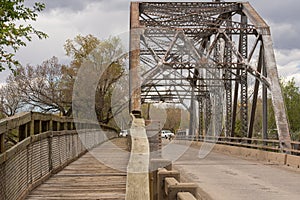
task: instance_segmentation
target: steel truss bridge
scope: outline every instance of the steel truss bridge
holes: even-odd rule
[[[141,110],[141,104],[157,102],[180,103],[190,112],[190,135],[209,136],[218,136],[222,134],[227,137],[235,137],[234,131],[238,120],[240,124],[240,136],[252,138],[258,98],[262,98],[263,106],[263,116],[262,135],[263,139],[268,139],[268,127],[267,104],[268,92],[271,96],[279,138],[282,148],[291,149],[289,129],[285,108],[279,81],[270,29],[268,25],[248,2],[225,2],[215,1],[213,2],[131,2],[130,31],[130,74],[131,110]]]
[[[186,200],[207,198],[206,194],[199,193],[199,188],[209,192],[219,199],[235,198],[240,199],[299,199],[299,190],[300,142],[291,141],[284,103],[279,82],[271,36],[269,27],[249,3],[212,1],[214,2],[132,2],[130,20],[130,110],[132,114],[130,138],[118,138],[118,132],[113,128],[103,125],[94,120],[61,117],[49,114],[28,112],[0,120],[0,199],[121,199],[134,200],[138,199],[153,200],[177,199]],[[141,104],[154,102],[181,103],[190,113],[190,134],[182,136],[177,135],[174,141],[161,140],[157,126],[152,121],[147,127],[144,120],[140,118]],[[269,140],[267,132],[267,102],[268,92],[272,99],[279,140]],[[263,138],[253,138],[253,127],[259,98],[263,99]],[[162,148],[166,144],[174,145],[176,150],[182,148],[183,144],[189,144],[183,155],[172,163],[162,156],[169,153]],[[215,143],[208,160],[200,159],[198,150],[203,146]],[[18,137],[18,143],[11,147],[7,145],[8,136],[13,134]],[[234,130],[240,120],[242,137],[236,137]],[[191,184],[178,179],[190,174]],[[255,159],[250,162],[245,157]],[[158,156],[153,159],[155,150]],[[287,172],[286,167],[291,167]]]

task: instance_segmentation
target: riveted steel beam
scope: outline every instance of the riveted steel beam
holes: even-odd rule
[[[267,105],[267,88],[271,93],[278,133],[281,143],[281,149],[290,149],[289,127],[279,82],[271,36],[269,27],[249,3],[215,1],[213,2],[132,2],[131,7],[131,30],[139,30],[131,32],[130,73],[131,110],[140,110],[140,104],[153,100],[170,101],[175,98],[174,103],[182,103],[187,110],[192,110],[191,113],[198,113],[199,119],[192,119],[191,125],[198,121],[199,134],[206,135],[213,128],[219,131],[225,130],[225,136],[252,136],[256,109],[256,103],[260,97],[259,93],[259,84],[263,87],[262,101]],[[266,106],[264,106],[263,125],[264,138],[267,138],[267,121]],[[248,101],[253,101],[250,120],[248,124]],[[197,99],[198,107],[189,101]],[[258,67],[252,63],[257,63],[256,57],[260,58]],[[215,114],[223,115],[222,103],[225,112],[223,118]],[[240,134],[234,135],[239,130]],[[224,118],[226,123],[221,122]],[[215,102],[220,101],[220,105]],[[195,108],[200,109],[195,112]]]

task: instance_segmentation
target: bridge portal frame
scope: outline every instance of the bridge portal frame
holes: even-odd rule
[[[236,126],[236,114],[239,106],[242,136],[251,138],[253,134],[253,127],[260,83],[262,85],[263,113],[263,138],[267,140],[267,89],[270,90],[281,149],[291,149],[291,142],[287,117],[279,81],[270,28],[248,2],[225,2],[216,1],[212,2],[131,2],[130,23],[130,54],[129,58],[130,76],[130,111],[141,111],[141,104],[150,99],[162,100],[171,99],[175,96],[179,98],[179,102],[184,104],[185,99],[195,100],[199,102],[198,115],[203,124],[199,125],[199,132],[207,133],[211,119],[212,98],[206,86],[214,87],[221,82],[225,85],[226,91],[226,135],[234,136],[234,130]],[[247,75],[255,79],[250,117],[248,117],[248,93]],[[220,69],[225,72],[223,77],[204,77],[200,69],[212,67],[213,65],[218,74]],[[187,55],[176,56],[181,61],[170,63],[176,58],[173,47],[177,46],[176,52],[184,51],[175,43],[179,41],[191,49],[191,53]],[[167,75],[162,71],[167,71],[167,67],[177,70],[181,70],[181,79],[172,80],[172,73]],[[253,67],[250,63],[255,51],[259,51],[257,67]],[[184,106],[190,111],[192,119],[196,116],[194,103],[189,106]],[[141,58],[144,65],[151,64],[153,68],[145,72],[141,69]],[[167,46],[160,45],[166,40],[162,39],[160,44],[155,36],[168,38],[169,42]],[[256,37],[253,47],[248,46],[248,40],[249,35]],[[194,59],[196,63],[183,63],[184,56]],[[239,47],[235,46],[232,37],[239,37]],[[236,15],[241,16],[240,23],[233,19]],[[186,93],[186,87],[191,87],[193,92]],[[224,56],[217,52],[226,49]],[[208,60],[219,61],[211,65]],[[174,88],[162,90],[161,86]],[[203,117],[203,111],[208,111],[207,115]],[[183,80],[187,81],[188,85],[182,84]],[[186,68],[189,73],[182,73]],[[152,41],[152,47],[148,42]],[[237,99],[240,98],[240,106]],[[162,84],[163,80],[167,84]]]

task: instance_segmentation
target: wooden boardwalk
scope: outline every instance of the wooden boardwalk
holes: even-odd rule
[[[125,199],[126,185],[127,166],[130,153],[127,150],[127,138],[118,138],[111,141],[112,142],[107,142],[97,147],[69,165],[57,174],[53,176],[30,193],[26,199],[31,200],[44,199],[42,200],[63,199],[99,199],[103,200],[108,199]]]

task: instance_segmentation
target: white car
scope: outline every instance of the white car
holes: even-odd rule
[[[128,130],[121,130],[121,132],[119,134],[120,137],[127,137],[128,135]]]
[[[170,139],[174,137],[176,135],[169,130],[162,130],[161,133],[161,137],[166,139]]]

